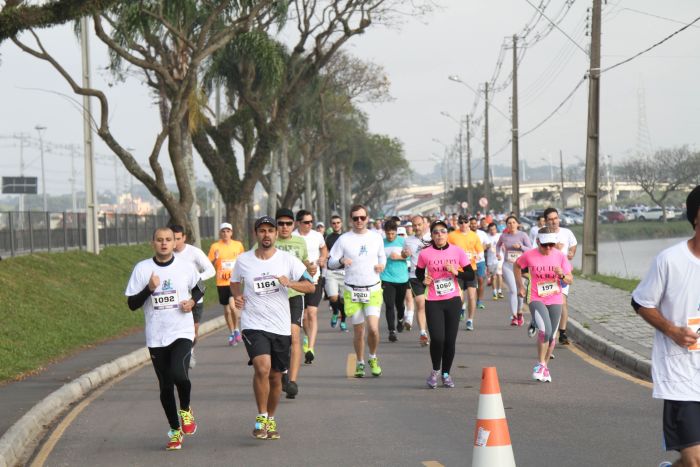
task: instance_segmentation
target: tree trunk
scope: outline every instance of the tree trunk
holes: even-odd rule
[[[328,225],[329,219],[327,209],[326,189],[325,182],[324,164],[322,159],[318,161],[317,172],[317,177],[318,181],[317,188],[318,214],[318,219]]]
[[[304,204],[303,208],[311,212],[315,218],[317,213],[314,212],[312,189],[312,181],[311,168],[307,167],[304,172]]]
[[[347,213],[348,215],[347,209],[349,208],[346,196],[345,181],[345,167],[341,165],[338,171],[338,183],[340,199],[340,215],[343,220],[343,222],[347,222]]]
[[[183,147],[182,149],[183,161],[187,171],[187,175],[192,192],[193,201],[189,211],[189,216],[191,223],[191,230],[187,229],[187,237],[194,246],[201,249],[201,238],[199,224],[199,209],[196,192],[196,183],[194,167],[192,142],[188,127],[188,123],[185,119],[182,124],[182,141]]]
[[[285,135],[281,140],[280,154],[279,165],[278,164],[281,182],[280,193],[284,194],[287,193],[288,188],[289,184],[289,174],[290,170],[289,168],[288,147],[288,143],[287,138]]]
[[[238,200],[234,202],[226,202],[226,221],[231,223],[233,228],[233,238],[242,242],[245,246],[250,245],[251,232],[247,231],[246,200]]]
[[[278,194],[280,194],[280,186],[281,184],[279,167],[280,153],[279,149],[272,152],[271,156],[270,187],[268,194],[267,210],[266,211],[269,216],[274,216],[278,206]]]

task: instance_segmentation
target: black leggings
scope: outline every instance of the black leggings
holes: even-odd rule
[[[396,319],[398,314],[398,320],[403,320],[405,309],[404,301],[408,284],[409,283],[397,283],[382,281],[383,297],[386,313],[386,319],[389,331],[396,331]]]
[[[430,352],[433,370],[437,371],[441,369],[443,373],[449,373],[454,359],[460,317],[461,305],[461,301],[459,297],[454,297],[446,300],[434,301],[426,301],[426,315],[427,325],[430,337]]]
[[[159,381],[160,393],[160,400],[171,428],[174,430],[180,427],[178,412],[174,394],[174,387],[177,387],[181,410],[189,410],[190,404],[191,383],[188,376],[189,362],[193,343],[188,339],[180,338],[166,347],[149,347],[152,363]]]

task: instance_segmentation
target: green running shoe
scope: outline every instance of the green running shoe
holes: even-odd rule
[[[374,357],[376,358],[369,358],[368,362],[371,369],[371,372],[374,377],[377,377],[381,375],[382,371],[378,361],[378,358]]]
[[[363,378],[365,375],[365,364],[363,363],[357,363],[356,366],[356,370],[354,376],[357,378]]]
[[[303,339],[303,353],[305,354],[308,352],[309,348],[309,341],[308,336],[304,336]]]

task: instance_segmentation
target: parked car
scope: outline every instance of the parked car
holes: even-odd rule
[[[624,222],[626,221],[626,217],[625,216],[622,212],[613,210],[608,210],[601,213],[605,218],[607,222],[612,223]]]
[[[638,215],[637,219],[642,221],[649,220],[663,220],[663,210],[660,208],[652,208],[643,212]],[[666,210],[666,218],[670,220],[675,217],[675,212],[671,210]]]
[[[620,209],[620,213],[621,211],[625,217],[626,222],[627,221],[632,221],[636,220],[634,212],[633,213],[632,209],[624,208],[625,209]]]

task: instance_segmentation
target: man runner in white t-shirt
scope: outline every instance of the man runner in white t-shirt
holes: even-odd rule
[[[216,271],[213,265],[209,260],[206,254],[200,249],[192,245],[186,243],[187,237],[183,226],[174,224],[169,226],[174,234],[175,246],[173,252],[175,256],[183,258],[192,264],[198,272],[201,281],[203,282],[215,276]],[[197,340],[199,327],[203,313],[204,305],[204,301],[202,297],[197,303],[192,312],[194,323],[195,337],[192,346],[194,350]],[[195,368],[196,362],[193,349],[190,356],[189,368]]]
[[[428,345],[429,341],[427,330],[425,311],[425,285],[416,276],[416,267],[419,254],[421,250],[429,245],[431,241],[431,236],[429,230],[429,224],[420,214],[412,217],[412,222],[414,229],[414,235],[406,238],[405,243],[405,247],[410,251],[409,286],[414,297],[416,318],[419,326],[419,344],[424,347]]]
[[[258,247],[239,256],[231,277],[231,291],[238,309],[242,310],[241,321],[242,337],[254,369],[253,387],[258,411],[252,436],[258,439],[279,439],[275,415],[282,388],[282,372],[288,369],[290,362],[291,330],[291,319],[288,295],[288,288],[304,293],[313,293],[314,286],[304,264],[291,254],[274,247],[277,234],[276,220],[267,215],[255,221],[255,233]]]
[[[382,236],[367,229],[368,217],[367,209],[361,205],[353,205],[350,210],[350,217],[352,221],[352,231],[344,233],[334,244],[329,257],[328,268],[335,269],[345,266],[344,291],[343,295],[346,316],[351,319],[354,330],[353,342],[356,355],[356,370],[354,376],[360,378],[365,377],[364,350],[364,341],[365,327],[368,331],[367,343],[369,348],[368,362],[373,376],[378,377],[382,371],[377,355],[379,340],[379,320],[383,298],[380,277],[380,273],[384,270],[386,259]]]
[[[655,257],[647,274],[632,294],[632,305],[639,315],[656,329],[652,350],[653,398],[664,399],[663,418],[663,428],[665,450],[680,451],[681,457],[676,463],[664,462],[659,466],[687,467],[700,465],[700,346],[698,340],[700,325],[700,290],[697,286],[700,281],[700,186],[696,186],[686,198],[687,218],[693,227],[694,233],[692,238],[665,249]]]
[[[577,247],[577,241],[572,231],[566,228],[560,227],[560,219],[556,208],[550,207],[544,211],[545,222],[548,227],[554,230],[558,240],[557,247],[561,252],[565,254],[571,263],[575,255]],[[562,283],[562,293],[563,297],[562,312],[559,329],[559,345],[569,345],[569,340],[566,331],[568,316],[568,297],[570,286],[566,284]]]
[[[326,266],[328,251],[322,234],[312,229],[313,223],[313,216],[309,211],[301,210],[296,213],[297,229],[292,234],[303,238],[307,246],[308,261],[307,265],[311,273],[315,286],[314,292],[304,296],[305,308],[303,318],[303,327],[306,334],[303,341],[303,350],[306,364],[311,364],[315,357],[315,346],[318,328],[317,312],[323,293],[323,278],[320,271]]]
[[[195,335],[192,313],[197,301],[204,296],[204,287],[199,280],[199,274],[191,263],[173,255],[174,235],[170,228],[159,228],[154,232],[152,245],[156,256],[137,263],[132,272],[125,293],[129,307],[132,311],[142,307],[144,312],[146,342],[159,383],[161,403],[170,426],[166,450],[180,450],[184,434],[193,435],[197,429],[190,403],[191,385],[188,374],[189,360]],[[178,412],[174,393],[176,387],[181,408]]]

